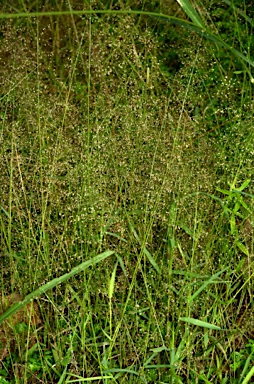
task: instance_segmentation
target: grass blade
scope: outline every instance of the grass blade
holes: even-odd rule
[[[74,375],[72,372],[71,375],[73,377],[77,377],[77,379],[69,380],[66,381],[66,383],[72,383],[89,382],[101,380],[108,379],[112,379],[112,376],[99,376],[87,378],[83,378],[80,376]]]
[[[104,374],[111,373],[126,373],[135,374],[133,375],[139,376],[140,380],[145,383],[147,382],[143,379],[143,378],[139,373],[133,370],[127,368],[125,369],[117,368],[113,368],[111,369],[106,370],[105,369]]]
[[[177,0],[177,1],[182,8],[195,25],[201,28],[205,28],[205,25],[204,25],[202,20],[194,8],[189,2],[188,0]]]
[[[150,253],[140,239],[132,224],[130,223],[129,223],[131,230],[134,236],[139,243],[141,247],[142,250],[147,257],[149,261],[153,266],[158,273],[160,273],[160,269],[158,265]]]
[[[193,295],[189,298],[188,303],[191,303],[203,290],[217,278],[218,278],[219,275],[226,271],[229,267],[227,267],[222,270],[218,272],[214,275],[201,286]]]
[[[199,326],[201,327],[210,329],[215,330],[222,330],[222,328],[218,326],[196,319],[187,317],[180,317],[179,320],[186,322],[190,324]]]
[[[250,380],[254,375],[254,366],[253,366],[245,378],[242,382],[242,384],[246,384],[250,382]]]
[[[10,218],[10,216],[8,212],[0,205],[1,210],[3,211],[8,218]]]
[[[58,278],[56,278],[45,284],[33,292],[26,296],[22,302],[17,303],[12,306],[0,316],[0,324],[18,311],[25,306],[34,299],[39,296],[70,278],[83,271],[87,268],[96,264],[110,256],[115,252],[107,250],[103,253],[98,255],[93,258],[86,261],[74,268],[68,273],[65,274]]]
[[[112,299],[114,291],[115,282],[116,272],[118,264],[118,260],[116,263],[113,271],[112,274],[109,284],[109,291],[108,293],[109,299]]]

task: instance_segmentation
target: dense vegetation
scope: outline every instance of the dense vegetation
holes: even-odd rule
[[[254,378],[253,244],[253,178],[254,174],[253,91],[253,6],[248,1],[178,1],[168,0],[162,1],[116,0],[28,1],[1,1],[0,60],[1,97],[0,102],[1,127],[0,132],[0,258],[1,262],[0,345],[0,383],[60,383],[92,381],[98,383],[248,383]],[[71,11],[93,10],[137,10],[151,14],[111,13],[76,14]],[[170,16],[178,20],[155,16],[153,12]],[[33,18],[21,14],[34,12]],[[2,16],[18,13],[20,17]]]

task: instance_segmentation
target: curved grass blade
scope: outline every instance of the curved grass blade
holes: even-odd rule
[[[254,79],[251,74],[245,63],[248,63],[249,65],[254,67],[254,61],[250,60],[247,56],[245,56],[239,51],[232,47],[222,40],[219,36],[215,35],[202,25],[200,25],[199,17],[195,19],[196,24],[187,21],[179,18],[173,17],[163,14],[152,12],[141,11],[133,10],[72,10],[68,11],[59,11],[37,12],[26,13],[24,12],[21,13],[5,14],[4,13],[0,14],[0,19],[7,19],[37,17],[48,16],[81,15],[79,16],[92,14],[123,15],[127,14],[134,15],[142,15],[151,17],[155,17],[160,19],[183,27],[199,34],[209,40],[219,45],[233,53],[237,57],[240,59],[247,73],[249,74],[251,82],[254,83]],[[190,10],[188,7],[188,13]]]
[[[58,278],[56,278],[45,284],[33,292],[26,296],[22,302],[17,303],[12,306],[0,316],[0,324],[8,318],[14,314],[33,300],[43,294],[49,290],[62,283],[68,279],[83,271],[87,268],[96,264],[110,256],[115,252],[107,250],[103,253],[98,255],[93,258],[86,261],[74,268],[68,273],[65,274]]]

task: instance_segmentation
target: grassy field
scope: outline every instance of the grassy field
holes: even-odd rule
[[[1,15],[0,75],[1,81],[0,112],[0,259],[1,263],[0,342],[0,383],[146,383],[193,383],[246,384],[254,381],[253,240],[254,210],[253,177],[254,173],[253,88],[253,22],[250,18],[253,10],[246,1],[120,1],[30,1],[15,0],[11,6],[6,0],[1,3],[1,14],[19,14],[19,17]],[[120,10],[136,10],[140,13],[113,13]],[[99,13],[85,13],[92,10],[108,11]]]

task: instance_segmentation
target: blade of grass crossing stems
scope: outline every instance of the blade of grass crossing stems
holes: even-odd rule
[[[83,271],[89,267],[94,265],[100,262],[115,253],[109,250],[98,255],[93,258],[86,261],[74,268],[68,273],[65,274],[58,278],[56,278],[45,284],[33,292],[26,296],[22,302],[17,303],[12,306],[0,316],[0,324],[18,311],[25,306],[34,299],[39,296],[70,278]]]
[[[185,8],[192,16],[197,24],[191,23],[185,20],[179,18],[173,17],[163,14],[152,12],[141,11],[131,10],[81,10],[62,11],[36,12],[26,13],[0,14],[0,19],[26,18],[29,17],[55,16],[74,15],[97,14],[119,15],[121,14],[126,15],[124,14],[142,15],[159,18],[161,19],[183,27],[197,33],[206,38],[217,44],[230,51],[235,55],[241,60],[245,70],[250,77],[250,81],[254,84],[254,79],[245,63],[247,63],[254,67],[254,62],[237,50],[226,43],[218,36],[211,33],[211,31],[206,28],[204,28],[203,23],[196,12],[196,10],[194,14],[191,6],[186,6],[187,1],[181,0],[181,4],[185,4]],[[200,25],[200,19],[202,24],[202,28]]]
[[[215,330],[222,330],[222,328],[220,327],[207,322],[202,321],[197,319],[186,317],[180,317],[179,320],[186,322],[190,324],[199,326],[201,327],[210,329]]]
[[[205,26],[202,20],[194,8],[189,2],[188,0],[177,0],[177,1],[184,11],[192,21],[195,25],[201,28],[205,28]]]

